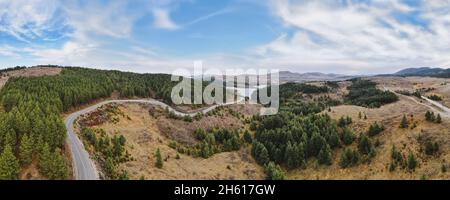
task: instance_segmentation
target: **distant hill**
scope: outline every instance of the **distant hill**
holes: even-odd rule
[[[319,81],[338,81],[350,79],[356,77],[354,76],[344,75],[340,74],[326,73],[315,72],[305,73],[298,73],[286,71],[280,71],[279,76],[280,82],[298,82]]]
[[[279,83],[295,82],[304,83],[302,82],[324,81],[339,81],[351,79],[357,77],[355,76],[343,75],[339,74],[325,73],[316,72],[304,73],[299,73],[287,71],[280,71],[279,74]],[[257,80],[257,75],[252,75],[242,74],[234,77],[242,78],[246,77],[250,79],[251,80]],[[205,75],[205,77],[208,77],[212,75],[210,75]],[[220,79],[224,81],[225,75],[224,77]],[[193,77],[197,79],[201,77]],[[253,83],[251,84],[255,84],[257,83]]]
[[[410,68],[404,69],[393,74],[393,75],[402,76],[426,76],[439,77],[450,78],[450,67],[449,69],[437,68],[424,67],[420,68]]]

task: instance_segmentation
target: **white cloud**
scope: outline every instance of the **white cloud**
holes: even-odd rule
[[[449,61],[450,57],[448,53],[450,49],[450,20],[449,1],[442,1],[438,4],[430,6],[427,1],[417,7],[411,7],[399,1],[376,0],[370,3],[361,3],[361,1],[346,1],[346,6],[339,1],[305,1],[271,0],[274,15],[278,17],[284,25],[294,30],[293,34],[283,36],[269,43],[256,48],[255,52],[263,58],[262,65],[277,65],[288,66],[299,71],[316,66],[323,66],[329,64],[328,68],[332,71],[334,66],[339,66],[341,71],[350,72],[356,70],[368,72],[382,72],[386,70],[393,71],[403,67],[430,66],[439,66]],[[430,22],[428,29],[416,24],[401,22],[394,17],[393,13],[408,14],[413,11],[418,12],[420,17]]]
[[[174,23],[170,17],[170,15],[169,10],[163,9],[155,9],[151,12],[153,12],[154,20],[154,26],[157,28],[171,30],[175,30],[179,28],[179,26],[175,23]]]

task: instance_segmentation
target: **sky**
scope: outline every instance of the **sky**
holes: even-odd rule
[[[0,68],[46,64],[112,69],[145,73],[169,73],[179,68],[192,69],[195,61],[202,60],[205,68],[277,69],[298,72],[316,72],[350,74],[366,74],[389,73],[410,67],[450,67],[450,0],[254,0],[53,0],[0,0]]]

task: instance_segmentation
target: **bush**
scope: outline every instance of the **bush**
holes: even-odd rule
[[[439,150],[439,146],[437,142],[434,142],[434,143],[429,140],[428,139],[425,143],[425,154],[428,155],[435,155]]]
[[[359,160],[359,157],[358,152],[352,150],[348,148],[346,148],[342,154],[341,156],[340,163],[339,163],[342,168],[347,168],[353,166],[357,164]]]

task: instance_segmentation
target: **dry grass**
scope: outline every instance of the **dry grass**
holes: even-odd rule
[[[126,138],[127,142],[127,150],[132,156],[134,160],[121,164],[118,169],[127,170],[131,179],[139,179],[142,175],[146,179],[156,179],[160,180],[171,179],[264,179],[263,169],[255,163],[249,152],[249,147],[244,148],[237,152],[228,152],[217,154],[207,159],[199,158],[193,158],[189,156],[180,154],[181,159],[175,159],[177,152],[168,146],[173,137],[178,137],[184,134],[189,134],[198,126],[206,126],[202,128],[224,125],[222,120],[211,117],[205,117],[201,120],[192,124],[179,120],[169,119],[162,116],[152,117],[148,112],[149,107],[137,104],[126,104],[118,107],[131,119],[125,117],[121,117],[118,123],[114,124],[109,122],[95,127],[104,129],[109,135],[120,134]],[[154,166],[155,162],[154,154],[159,147],[164,160],[165,160],[163,169],[159,169]],[[167,133],[168,126],[171,127],[169,137]]]

